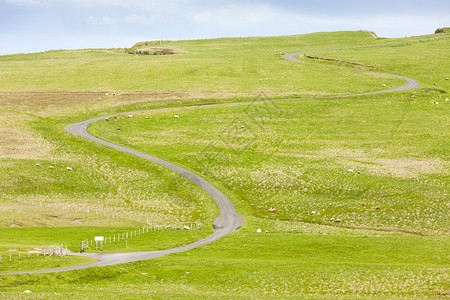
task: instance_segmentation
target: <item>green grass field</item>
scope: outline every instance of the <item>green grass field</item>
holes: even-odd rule
[[[162,168],[71,135],[62,130],[65,125],[108,113],[157,108],[161,109],[94,123],[88,130],[94,135],[178,164],[208,179],[227,195],[247,221],[244,228],[214,243],[198,249],[148,261],[57,274],[0,276],[0,298],[19,298],[24,290],[30,290],[36,298],[312,298],[436,298],[449,296],[448,158],[449,88],[448,39],[415,42],[410,39],[375,39],[365,32],[338,32],[279,37],[202,40],[196,41],[164,41],[163,45],[179,54],[162,56],[129,55],[120,49],[60,51],[33,54],[0,56],[0,216],[0,255],[9,255],[9,249],[27,250],[44,245],[63,243],[73,250],[78,250],[80,240],[137,229],[148,218],[154,223],[202,221],[202,229],[189,231],[154,231],[130,241],[129,248],[117,243],[107,249],[113,252],[163,249],[183,245],[212,233],[211,224],[218,211],[209,196],[192,183]],[[368,69],[406,76],[419,80],[421,87],[413,91],[343,98],[279,100],[285,98],[316,97],[381,90],[404,84],[402,80],[371,73]],[[14,263],[0,262],[0,272],[36,269],[81,263],[76,260],[46,260],[42,257]],[[286,61],[281,57],[283,53],[395,42],[402,44],[314,53],[299,62]]]

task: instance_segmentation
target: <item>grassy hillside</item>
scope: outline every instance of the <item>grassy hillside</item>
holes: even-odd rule
[[[331,298],[405,298],[444,297],[448,294],[448,148],[449,98],[448,63],[445,59],[449,39],[317,53],[299,63],[282,60],[283,53],[399,41],[376,39],[364,32],[340,32],[280,37],[164,42],[162,46],[176,50],[176,55],[159,56],[126,54],[121,49],[103,50],[61,51],[0,57],[0,178],[0,254],[6,255],[11,248],[26,249],[43,245],[63,243],[76,250],[81,239],[123,232],[142,225],[142,220],[149,218],[154,222],[195,221],[210,225],[217,211],[210,198],[196,186],[164,169],[70,135],[62,130],[65,125],[105,113],[154,108],[163,109],[95,123],[89,130],[98,136],[179,164],[209,179],[230,198],[248,222],[243,229],[206,247],[150,261],[59,274],[14,276],[0,276],[0,295],[6,298],[18,296],[28,288],[35,297],[66,298],[124,298],[173,297],[202,298],[294,297]],[[151,250],[177,246],[209,234],[213,230],[205,224],[200,230],[155,232],[138,239],[127,248],[123,245],[111,246],[110,251]],[[421,89],[407,92],[347,98],[305,99],[260,103],[255,101],[296,97],[332,95],[385,89],[384,85],[401,85],[404,81],[370,73],[368,68],[415,78],[421,82]],[[32,261],[19,265],[0,263],[0,271],[58,266],[59,261]],[[222,105],[185,108],[192,104],[214,104]]]
[[[164,42],[163,47],[181,49],[182,53],[176,55],[156,56],[129,55],[120,50],[101,50],[55,51],[25,55],[0,56],[1,68],[0,90],[42,90],[92,90],[127,91],[133,90],[209,92],[231,93],[266,92],[274,95],[315,94],[328,94],[370,90],[376,85],[378,77],[367,73],[310,64],[293,65],[289,62],[282,59],[282,54],[307,49],[321,49],[329,47],[340,47],[346,45],[359,45],[381,43],[368,34],[360,32],[348,32],[344,33],[321,33],[304,36],[272,37],[237,39],[228,39]],[[328,83],[331,78],[335,84]]]

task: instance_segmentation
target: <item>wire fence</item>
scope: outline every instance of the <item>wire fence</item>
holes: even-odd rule
[[[93,239],[86,239],[81,241],[81,245],[80,250],[84,251],[90,248],[97,250],[100,248],[102,251],[104,245],[111,244],[122,241],[126,241],[126,247],[128,246],[127,241],[142,235],[153,231],[170,230],[196,230],[201,228],[201,221],[197,220],[196,222],[181,222],[176,223],[174,222],[169,224],[165,223],[161,224],[148,224],[148,226],[144,226],[137,229],[112,235],[106,236],[100,236]]]
[[[56,256],[63,257],[68,255],[70,251],[62,244],[58,246],[57,245],[45,246],[41,248],[34,248],[33,250],[25,251],[19,251],[16,249],[10,249],[9,254],[5,255],[0,254],[0,263],[4,263],[33,258],[43,256],[43,257],[50,256]]]

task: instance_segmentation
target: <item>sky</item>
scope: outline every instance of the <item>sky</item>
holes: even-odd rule
[[[403,37],[433,33],[438,27],[450,27],[450,0],[272,0],[124,0],[0,0],[0,55],[16,53],[26,53],[57,49],[69,49],[131,47],[135,42],[153,40],[177,40],[228,37],[271,36],[301,34],[321,31],[368,30],[376,32],[379,37]]]

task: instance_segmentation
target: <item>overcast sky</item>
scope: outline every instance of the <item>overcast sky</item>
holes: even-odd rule
[[[128,47],[139,41],[166,39],[164,40],[196,39],[222,37],[284,35],[298,34],[322,31],[355,30],[371,30],[384,37],[401,37],[433,33],[436,28],[450,25],[450,0],[265,0],[260,1],[252,0],[97,0],[0,0],[0,54],[34,52],[52,49],[101,48]]]

